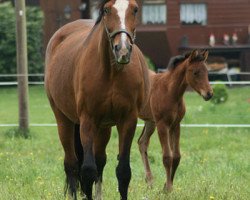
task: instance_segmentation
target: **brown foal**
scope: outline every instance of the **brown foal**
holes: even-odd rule
[[[140,118],[145,121],[145,125],[141,135],[138,141],[140,151],[144,166],[146,176],[146,180],[151,187],[152,183],[152,174],[150,168],[147,151],[150,138],[156,127],[158,132],[163,154],[162,158],[166,173],[167,182],[163,185],[165,190],[171,190],[175,173],[180,161],[181,156],[179,143],[180,139],[180,123],[185,114],[185,105],[183,97],[187,87],[190,86],[207,101],[212,97],[213,93],[208,81],[208,72],[206,66],[206,60],[208,56],[208,51],[204,51],[200,53],[195,49],[192,53],[184,56],[177,56],[171,59],[167,71],[161,74],[156,74],[151,71],[150,78],[152,85],[149,99],[145,109],[140,112]]]

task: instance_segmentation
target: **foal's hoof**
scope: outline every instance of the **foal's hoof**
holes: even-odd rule
[[[153,187],[153,178],[152,177],[148,178],[150,177],[146,177],[145,180],[147,184],[147,185],[151,190]]]
[[[164,184],[163,191],[166,193],[168,193],[172,191],[173,190],[173,186],[170,184]]]

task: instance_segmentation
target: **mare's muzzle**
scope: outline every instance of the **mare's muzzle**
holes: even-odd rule
[[[115,58],[116,62],[119,64],[127,64],[130,62],[130,58],[132,50],[132,46],[134,43],[135,38],[135,34],[133,33],[131,33],[124,29],[117,30],[111,33],[110,34],[106,28],[106,31],[108,35],[110,41],[111,47],[113,51]],[[122,38],[118,44],[114,44],[114,39],[117,35],[124,33],[129,39],[130,40],[125,39],[127,40],[122,41]],[[121,39],[123,36],[121,35]]]
[[[120,64],[128,64],[130,61],[130,57],[132,49],[132,45],[127,42],[125,43],[125,47],[122,47],[121,41],[120,43],[114,46],[113,50],[115,57],[117,63]]]

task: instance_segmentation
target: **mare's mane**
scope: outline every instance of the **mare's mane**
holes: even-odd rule
[[[111,0],[103,0],[101,1],[100,1],[97,7],[98,10],[99,8],[99,15],[97,19],[96,20],[95,25],[96,25],[100,23],[102,18],[104,14],[104,7],[106,3],[110,1]]]
[[[178,55],[170,58],[172,59],[169,60],[169,62],[167,66],[167,70],[171,70],[176,68],[191,55],[191,52],[189,52],[182,55]],[[200,52],[196,57],[192,59],[192,62],[199,62],[204,61],[205,58],[204,57]]]

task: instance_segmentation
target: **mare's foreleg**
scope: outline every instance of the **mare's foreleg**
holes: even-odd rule
[[[143,130],[139,139],[138,138],[138,143],[140,152],[144,166],[145,173],[146,177],[146,181],[150,187],[151,186],[152,186],[153,177],[152,174],[150,167],[149,161],[148,158],[148,154],[147,152],[150,140],[150,138],[153,133],[155,129],[155,123],[151,121],[146,121]]]
[[[66,175],[66,176],[65,196],[68,191],[69,196],[73,199],[75,200],[77,199],[77,195],[76,195],[79,177],[79,170],[78,161],[75,153],[74,144],[74,124],[62,113],[57,109],[54,107],[52,107],[57,121],[59,137],[65,153],[64,164],[64,168]]]
[[[97,180],[95,186],[95,200],[101,200],[102,198],[102,180],[103,170],[106,164],[106,157],[107,159],[106,152],[106,147],[109,141],[111,133],[111,128],[107,128],[99,131],[94,140],[94,151],[97,168]]]
[[[95,162],[94,154],[93,150],[94,140],[94,135],[96,134],[97,130],[97,129],[94,123],[88,117],[84,116],[83,115],[80,119],[80,136],[84,154],[83,159],[83,163],[80,170],[80,178],[81,188],[83,192],[87,197],[88,200],[92,200],[92,191],[93,183],[96,181],[97,177],[97,168]]]
[[[169,126],[162,120],[156,124],[160,141],[162,147],[162,151],[163,155],[162,158],[163,164],[165,168],[166,174],[166,178],[167,180],[165,184],[164,185],[164,190],[171,191],[172,189],[171,171],[173,160],[171,149],[171,143],[170,145],[171,139],[170,137]]]
[[[133,113],[132,115],[128,116],[127,117],[124,121],[118,124],[117,127],[119,134],[119,153],[118,158],[119,162],[117,167],[116,170],[116,174],[118,181],[118,186],[120,194],[122,200],[127,200],[128,187],[130,182],[131,177],[130,158],[130,152],[131,146],[135,131],[137,122],[137,114]]]
[[[180,162],[181,157],[180,148],[180,124],[177,125],[177,126],[172,129],[171,130],[172,144],[173,156],[173,160],[171,172],[171,178],[172,182],[173,182],[175,174],[176,171]]]

